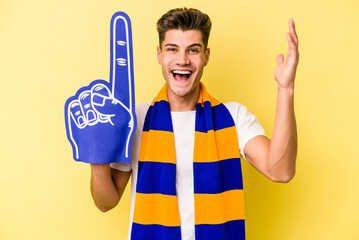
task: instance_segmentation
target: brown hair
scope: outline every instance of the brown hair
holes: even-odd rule
[[[175,29],[179,29],[183,31],[190,30],[199,30],[202,34],[202,40],[204,44],[204,48],[207,49],[208,41],[210,33],[211,27],[211,21],[208,15],[196,9],[190,8],[176,8],[169,11],[162,16],[157,22],[157,29],[159,36],[159,43],[161,48],[162,43],[164,40],[165,34],[168,30]]]

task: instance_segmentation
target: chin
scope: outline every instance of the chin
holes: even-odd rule
[[[179,86],[175,84],[169,84],[169,89],[175,96],[180,97],[192,96],[195,91],[198,84],[194,85],[194,87],[192,83],[185,86]]]
[[[182,97],[186,96],[189,91],[190,90],[184,89],[183,89],[176,87],[170,87],[170,91],[175,95],[181,97]]]

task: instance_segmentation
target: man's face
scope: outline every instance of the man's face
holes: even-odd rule
[[[161,47],[157,47],[157,55],[158,61],[162,66],[162,72],[168,86],[167,91],[169,100],[179,97],[184,99],[191,100],[188,98],[198,97],[199,82],[202,76],[204,66],[208,64],[210,49],[204,49],[204,44],[202,40],[202,33],[198,30],[190,30],[184,31],[176,29],[172,29],[167,31]]]

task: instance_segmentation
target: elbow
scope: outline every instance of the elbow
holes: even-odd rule
[[[272,175],[268,177],[271,181],[278,183],[288,183],[293,179],[295,175],[295,171],[291,171],[291,172],[284,173],[279,175],[280,174],[276,175]]]
[[[106,206],[95,203],[96,207],[103,213],[107,212],[115,207],[117,205],[111,206]]]
[[[296,163],[296,156],[289,158],[282,158],[278,160],[267,169],[267,177],[272,181],[278,183],[287,183],[291,181],[294,177],[295,176],[296,168],[295,161]]]
[[[288,183],[293,179],[294,175],[292,176],[291,176],[287,175],[289,176],[275,177],[269,179],[272,181],[278,183]]]
[[[110,208],[98,207],[99,210],[103,213],[107,212],[112,209]]]

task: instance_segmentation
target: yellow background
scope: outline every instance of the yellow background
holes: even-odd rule
[[[242,103],[259,118],[269,137],[274,124],[276,96],[276,84],[273,76],[277,53],[286,53],[287,45],[285,34],[289,17],[295,18],[300,42],[300,62],[296,81],[295,104],[299,137],[299,148],[296,177],[288,184],[278,184],[270,182],[245,161],[244,166],[245,200],[248,240],[359,239],[358,223],[359,215],[359,146],[357,138],[359,134],[359,98],[357,93],[359,88],[359,2],[355,0],[271,0],[231,0],[227,1],[185,0],[160,1],[120,0],[61,0],[56,1],[36,0],[0,0],[0,74],[1,84],[0,105],[1,115],[0,147],[0,239],[8,240],[37,239],[125,239],[127,234],[130,198],[128,189],[119,206],[105,214],[99,212],[93,204],[89,189],[90,168],[87,164],[74,162],[71,147],[66,137],[63,111],[65,101],[80,88],[99,78],[108,80],[109,70],[109,25],[112,14],[120,10],[125,11],[132,18],[134,46],[136,102],[144,101],[153,97],[163,83],[160,67],[156,61],[157,34],[155,28],[156,20],[170,8],[186,6],[198,8],[212,16],[213,28],[209,44],[211,48],[211,58],[203,78],[210,92],[223,101],[237,101]]]

